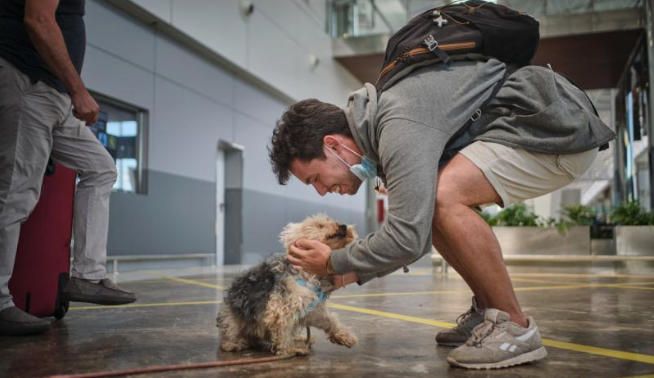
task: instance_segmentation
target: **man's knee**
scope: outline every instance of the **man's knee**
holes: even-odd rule
[[[103,184],[109,186],[113,186],[117,179],[117,171],[115,163],[111,157],[105,160],[102,164],[98,166],[98,173],[97,171],[98,178],[97,180]]]
[[[80,172],[80,185],[105,186],[112,187],[116,181],[117,177],[117,171],[115,163],[112,157],[107,153],[96,158],[92,168],[88,171]]]
[[[439,171],[436,193],[436,206],[439,208],[461,205],[472,207],[492,203],[499,203],[501,200],[495,189],[479,167],[467,158],[461,154],[457,154],[454,158]]]
[[[433,231],[438,231],[442,222],[449,217],[456,216],[456,213],[464,208],[474,207],[485,204],[492,203],[500,203],[501,199],[493,187],[480,169],[461,154],[457,154],[454,158],[439,171],[436,192],[435,206],[432,224]]]

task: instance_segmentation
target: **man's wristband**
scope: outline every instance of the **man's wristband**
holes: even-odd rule
[[[326,270],[328,275],[335,275],[336,273],[333,268],[331,262],[331,255],[327,258],[326,265]]]

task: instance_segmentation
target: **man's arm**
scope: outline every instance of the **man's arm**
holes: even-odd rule
[[[52,71],[64,84],[70,94],[74,109],[74,115],[88,124],[94,123],[98,118],[99,107],[86,88],[80,76],[71,61],[61,30],[56,22],[55,15],[59,0],[26,0],[24,22],[31,40],[40,56]]]
[[[408,265],[429,251],[431,246],[431,229],[437,181],[438,163],[448,136],[434,127],[406,119],[395,119],[381,129],[379,147],[380,162],[386,175],[389,204],[387,219],[379,230],[353,242],[341,250],[335,250],[330,256],[331,264],[337,273],[356,271],[360,285],[373,278],[388,274],[404,265]]]
[[[388,219],[378,231],[354,242],[342,249],[332,251],[329,246],[318,241],[302,239],[289,246],[288,260],[294,265],[319,276],[325,276],[331,273],[342,274],[355,272],[347,278],[362,284],[373,278],[389,274],[403,265],[411,263],[431,249],[431,228],[434,204],[438,163],[447,139],[446,135],[434,128],[408,120],[397,120],[395,126],[382,132],[380,150],[388,183],[389,205]]]

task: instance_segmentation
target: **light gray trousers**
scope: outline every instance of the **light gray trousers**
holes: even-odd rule
[[[70,96],[61,93],[41,82],[32,83],[29,78],[5,60],[0,57],[0,310],[14,305],[8,287],[14,264],[21,223],[25,221],[37,203],[48,158],[76,171],[79,176],[74,202],[73,238],[74,242],[72,276],[95,280],[105,278],[106,249],[109,212],[109,199],[112,187],[116,179],[116,168],[111,156],[84,123],[73,116]]]

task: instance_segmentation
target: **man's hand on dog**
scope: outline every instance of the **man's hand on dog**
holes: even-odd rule
[[[291,264],[309,273],[315,274],[319,276],[328,276],[327,263],[332,251],[330,247],[320,241],[305,239],[299,239],[289,247],[289,254],[287,258]]]
[[[292,265],[305,271],[320,276],[325,276],[329,275],[327,268],[327,261],[330,257],[332,251],[330,247],[320,241],[305,239],[299,239],[289,247],[289,252],[287,259]],[[354,272],[332,275],[331,280],[335,290],[341,288],[358,281],[358,275]]]

